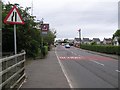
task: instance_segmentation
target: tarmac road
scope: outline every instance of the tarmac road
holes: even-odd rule
[[[65,70],[63,70],[66,75],[67,79],[68,79],[69,85],[71,85],[72,88],[118,88],[118,72],[120,72],[118,69],[118,61],[119,60],[108,57],[103,56],[96,54],[89,53],[83,50],[75,48],[76,47],[66,48],[64,46],[58,45],[55,50],[56,54],[57,58],[58,57],[60,64],[61,62],[61,67]]]

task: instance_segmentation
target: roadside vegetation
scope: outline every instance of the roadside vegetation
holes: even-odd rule
[[[82,44],[81,43],[80,48],[93,51],[99,52],[103,53],[112,54],[120,55],[120,30],[119,29],[113,34],[113,38],[112,38],[113,40],[116,36],[118,39],[119,46],[118,44],[118,46],[112,45],[97,45],[96,42],[94,42],[90,44]]]
[[[39,57],[44,58],[47,54],[51,47],[51,44],[55,43],[54,42],[55,34],[51,31],[49,30],[48,34],[43,37],[41,35],[41,30],[39,30],[36,28],[35,28],[37,24],[35,20],[35,16],[31,16],[29,12],[29,10],[32,8],[28,7],[24,8],[19,5],[20,4],[15,4],[19,11],[25,23],[24,25],[17,25],[17,53],[21,52],[21,50],[25,50],[26,52],[27,57],[31,57],[34,58]],[[3,53],[4,54],[6,52],[14,53],[14,26],[9,24],[4,24],[3,22],[2,35],[2,43],[3,49],[2,47]],[[14,5],[9,3],[7,4],[3,4],[2,9],[2,20],[4,20],[10,10]]]
[[[99,52],[103,53],[112,54],[120,55],[120,46],[114,46],[110,45],[112,46],[108,45],[110,46],[102,45],[90,45],[82,44],[80,47],[80,48],[93,51]]]

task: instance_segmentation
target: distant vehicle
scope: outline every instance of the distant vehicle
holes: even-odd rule
[[[70,46],[71,45],[67,44],[66,43],[65,48],[70,48]]]
[[[70,46],[73,46],[73,43],[69,43]]]
[[[64,46],[64,43],[62,43],[62,46]]]
[[[56,44],[54,44],[54,47],[56,47]]]
[[[54,43],[55,48],[58,44],[59,43]]]

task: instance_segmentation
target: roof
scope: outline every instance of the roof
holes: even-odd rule
[[[90,39],[88,38],[83,38],[83,41],[88,41],[89,43]]]
[[[76,38],[73,40],[80,41],[81,41],[81,38]]]
[[[100,39],[98,38],[93,38],[93,41],[100,42]]]
[[[104,40],[108,41],[112,41],[112,39],[110,38],[104,38]]]

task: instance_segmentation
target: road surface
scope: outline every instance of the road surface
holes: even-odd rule
[[[70,86],[73,88],[118,88],[118,72],[120,72],[118,69],[118,60],[108,57],[102,56],[95,54],[89,53],[83,50],[74,47],[68,48],[63,47],[65,46],[58,45],[55,50],[56,54],[57,57],[61,66],[68,81]]]

